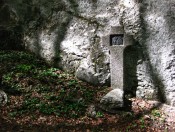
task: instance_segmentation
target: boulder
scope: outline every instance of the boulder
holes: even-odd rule
[[[120,109],[124,107],[123,94],[123,90],[119,89],[115,89],[113,90],[108,93],[101,99],[100,104],[100,108],[102,108],[104,110],[108,111],[112,113],[115,113],[117,109]]]

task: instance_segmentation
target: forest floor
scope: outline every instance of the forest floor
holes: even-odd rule
[[[116,111],[116,113],[109,113],[100,109],[99,102],[102,97],[111,90],[109,87],[101,86],[93,86],[77,79],[72,75],[62,71],[60,69],[49,66],[44,61],[29,53],[16,51],[0,51],[0,78],[1,84],[0,89],[6,92],[8,97],[8,100],[6,104],[0,106],[0,132],[24,132],[28,131],[36,132],[40,131],[45,132],[111,132],[171,132],[175,131],[175,108],[155,101],[152,101],[135,98],[131,98],[130,100],[132,104],[130,110]]]

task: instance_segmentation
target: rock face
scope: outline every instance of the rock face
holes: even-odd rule
[[[16,35],[15,33],[21,32],[18,38],[23,42],[25,48],[35,53],[44,58],[49,63],[53,65],[58,66],[64,70],[74,73],[78,78],[96,85],[110,84],[109,58],[110,56],[108,47],[102,45],[102,37],[110,34],[110,27],[121,26],[122,24],[127,35],[132,35],[136,42],[134,46],[127,49],[124,51],[125,56],[124,60],[125,70],[124,76],[125,90],[129,94],[137,95],[137,97],[151,99],[159,99],[175,106],[175,51],[175,42],[174,38],[175,32],[175,18],[175,0],[164,1],[166,0],[149,0],[145,1],[139,0],[69,0],[18,0],[14,1],[8,0],[1,3],[0,6],[0,19],[0,29],[6,32],[10,31]],[[3,15],[2,11],[8,15],[6,16]]]
[[[12,9],[13,9],[16,15],[19,20],[19,24],[22,25],[23,31],[23,41],[26,48],[31,51],[46,59],[50,63],[60,67],[64,70],[74,73],[79,78],[86,81],[96,85],[99,84],[109,84],[110,80],[109,62],[109,56],[108,49],[102,46],[101,39],[102,36],[108,34],[111,26],[119,25],[119,21],[115,18],[119,15],[118,6],[118,2],[115,0],[99,0],[101,1],[93,0],[52,0],[48,1],[44,0],[33,0],[29,1],[23,0],[12,1],[8,0],[7,5]]]
[[[123,6],[124,5],[122,10],[121,21],[123,24],[127,33],[134,36],[135,39],[142,45],[143,49],[143,57],[139,62],[137,68],[138,79],[137,96],[141,97],[152,98],[158,98],[174,106],[175,100],[175,84],[174,86],[175,80],[174,76],[175,58],[175,41],[173,36],[175,35],[175,25],[173,24],[175,21],[174,16],[175,18],[175,1],[173,0],[166,1],[162,0],[157,1],[151,0],[146,1],[124,0],[122,2]]]

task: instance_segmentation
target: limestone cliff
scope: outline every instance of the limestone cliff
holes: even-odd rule
[[[79,78],[93,84],[109,84],[110,77],[109,64],[109,57],[108,48],[101,46],[101,36],[108,34],[111,26],[119,25],[118,18],[118,2],[115,0],[99,0],[101,1],[93,0],[52,0],[48,1],[44,0],[33,0],[29,1],[23,0],[12,1],[8,0],[6,4],[14,11],[19,21],[18,23],[22,26],[23,30],[23,41],[26,48],[27,49],[39,55],[44,58],[50,63],[60,67],[65,70],[69,72],[73,72]]]
[[[143,48],[143,57],[139,62],[137,67],[138,79],[137,96],[141,97],[145,97],[149,91],[152,98],[155,94],[158,98],[174,106],[175,106],[175,84],[174,86],[175,80],[174,76],[175,60],[175,38],[174,40],[175,32],[175,24],[174,26],[175,18],[175,0],[167,0],[169,1],[161,0],[156,1],[154,0],[143,1],[139,0],[138,1],[134,0],[124,0],[120,2],[122,6],[121,15],[121,22],[124,26],[126,32],[134,37],[139,43]]]
[[[149,0],[145,1],[141,0],[48,0],[18,0],[14,1],[8,0],[1,4],[0,9],[8,15],[4,16],[2,12],[0,12],[0,17],[4,19],[6,23],[0,19],[0,28],[6,31],[15,27],[19,27],[14,32],[22,32],[19,36],[24,44],[25,48],[37,54],[42,57],[51,64],[58,66],[64,70],[74,73],[78,78],[96,85],[109,84],[110,77],[109,60],[110,55],[108,47],[102,44],[102,37],[108,35],[112,26],[123,26],[127,35],[132,35],[136,42],[134,47],[126,49],[125,68],[125,88],[128,93],[132,92],[136,92],[136,96],[149,99],[159,99],[175,106],[175,78],[174,73],[175,61],[175,42],[174,38],[175,34],[175,12],[175,0],[164,1],[166,0]]]

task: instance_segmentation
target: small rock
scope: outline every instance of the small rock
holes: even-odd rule
[[[0,105],[5,105],[7,102],[7,96],[5,92],[1,90],[0,91]]]
[[[100,102],[100,107],[105,110],[113,113],[113,112],[115,113],[114,109],[122,108],[124,104],[123,97],[123,91],[120,89],[115,89],[111,91],[102,98]]]
[[[88,116],[93,118],[96,117],[96,110],[94,105],[90,105],[87,109],[87,114]]]
[[[39,117],[38,120],[40,122],[45,122],[47,120],[46,117]]]

